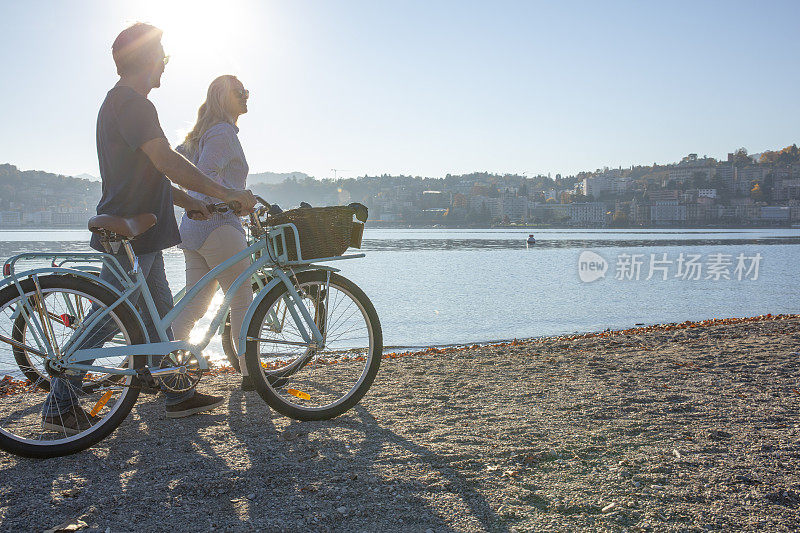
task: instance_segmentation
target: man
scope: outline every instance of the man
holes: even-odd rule
[[[156,109],[146,97],[152,89],[160,87],[160,79],[168,60],[161,44],[162,31],[148,24],[136,23],[121,32],[112,45],[112,53],[120,79],[108,93],[100,109],[97,122],[97,146],[102,185],[102,195],[96,213],[121,216],[152,212],[157,218],[157,224],[131,242],[139,262],[139,267],[162,317],[172,308],[173,298],[166,279],[162,250],[181,243],[172,203],[191,211],[198,211],[204,219],[209,213],[205,205],[170,184],[170,180],[184,187],[241,207],[240,213],[252,212],[256,201],[251,192],[226,188],[210,179],[170,147],[160,126]],[[83,375],[73,375],[66,378],[54,378],[52,389],[43,409],[43,428],[75,435],[92,426],[92,417],[77,404]],[[197,393],[192,389],[184,393],[165,393],[167,417],[178,418],[213,409],[223,403],[223,398]],[[118,331],[110,322],[97,328],[80,347],[85,348],[100,346]],[[158,338],[154,325],[145,312],[145,322],[151,341],[157,342]],[[119,281],[104,268],[101,278],[119,287]],[[116,256],[125,269],[131,268],[126,255],[122,253]],[[91,241],[92,248],[103,251],[99,238],[96,234]]]

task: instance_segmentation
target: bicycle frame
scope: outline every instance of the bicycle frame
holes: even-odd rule
[[[251,276],[261,270],[268,270],[272,279],[259,292],[246,312],[244,323],[238,339],[237,350],[241,357],[245,350],[247,325],[260,301],[277,285],[282,283],[288,292],[287,308],[305,342],[286,342],[290,344],[312,348],[323,348],[325,339],[284,269],[299,271],[313,269],[338,270],[328,266],[320,266],[313,263],[365,257],[362,253],[316,259],[312,262],[301,259],[297,228],[292,224],[284,224],[270,228],[266,235],[219,265],[205,275],[179,299],[163,319],[159,316],[154,300],[147,286],[145,277],[138,270],[138,262],[128,241],[122,241],[135,268],[127,274],[113,255],[98,253],[76,254],[22,254],[8,260],[6,271],[11,273],[0,286],[13,282],[23,295],[20,279],[24,276],[35,277],[43,273],[80,273],[86,277],[93,275],[82,270],[63,268],[63,262],[82,262],[101,261],[110,267],[123,287],[123,291],[113,290],[120,297],[111,305],[91,316],[78,335],[74,335],[62,346],[59,354],[53,353],[49,345],[43,347],[37,338],[40,349],[46,348],[48,357],[60,362],[67,369],[122,375],[136,375],[136,370],[129,368],[114,368],[91,365],[84,362],[105,357],[148,356],[150,365],[154,356],[164,356],[176,350],[185,350],[198,355],[198,369],[205,370],[209,369],[207,360],[199,355],[210,342],[214,332],[220,328],[234,295],[244,282],[250,284]],[[235,279],[201,340],[197,343],[180,340],[169,341],[167,330],[190,301],[221,273],[242,260],[253,257],[257,251],[267,251],[251,262],[247,269]],[[96,325],[118,306],[128,305],[135,310],[135,302],[132,297],[141,294],[145,309],[154,323],[158,339],[149,339],[147,344],[85,349],[77,348]],[[13,273],[13,264],[19,259],[54,257],[52,267],[18,273]],[[17,312],[24,312],[43,339],[47,338],[27,300],[23,301]],[[288,230],[294,234],[298,256],[296,261],[288,261],[285,243]],[[154,376],[170,374],[170,368],[151,371]],[[95,276],[93,281],[112,287]],[[55,262],[56,257],[64,259],[58,267]]]

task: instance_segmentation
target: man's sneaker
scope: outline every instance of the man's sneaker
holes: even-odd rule
[[[178,418],[190,416],[202,412],[211,410],[223,404],[225,398],[199,393],[195,393],[192,397],[178,404],[166,406],[166,416],[169,418]]]
[[[254,391],[255,387],[251,377],[247,376],[243,376],[241,386],[241,390],[244,391]]]
[[[72,410],[59,415],[45,416],[42,419],[42,426],[44,430],[54,431],[72,436],[80,433],[90,428],[97,421],[96,417],[93,417],[79,406],[75,406]]]

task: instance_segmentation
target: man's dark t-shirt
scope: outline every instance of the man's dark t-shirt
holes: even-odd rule
[[[128,216],[144,213],[154,213],[158,220],[156,225],[132,241],[134,251],[138,254],[152,253],[180,244],[180,236],[174,214],[172,192],[170,181],[152,163],[145,153],[139,149],[144,143],[153,139],[165,137],[160,125],[155,107],[149,100],[128,86],[118,86],[109,91],[100,109],[97,122],[97,147],[102,185],[102,197],[97,206],[97,214]],[[96,250],[103,251],[98,235],[93,235],[90,244]]]

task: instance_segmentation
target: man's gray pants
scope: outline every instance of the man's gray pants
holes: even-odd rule
[[[141,275],[145,276],[147,285],[159,314],[162,318],[173,308],[173,298],[166,276],[162,251],[137,255]],[[43,411],[43,416],[59,416],[69,411],[77,404],[85,372],[61,378],[54,377],[51,381],[51,390],[47,397]],[[83,349],[98,348],[111,339],[120,331],[113,319],[107,316],[102,325],[97,325],[77,348]],[[159,337],[142,296],[138,295],[138,305],[151,342],[159,342]],[[192,397],[196,391],[192,389],[181,393],[165,392],[167,406],[180,403]],[[122,291],[122,285],[106,266],[103,266],[99,277]],[[116,254],[117,259],[125,271],[130,271],[132,267],[126,253]],[[100,308],[95,304],[87,315],[87,319]],[[167,328],[168,340],[174,340],[171,328]],[[133,294],[129,300],[137,301],[137,294]],[[91,360],[83,364],[92,364]]]

